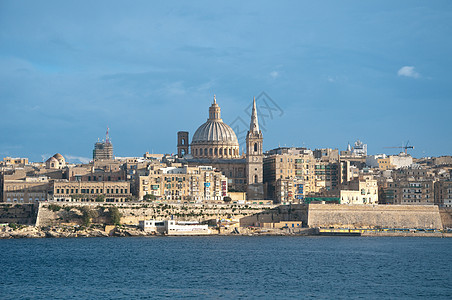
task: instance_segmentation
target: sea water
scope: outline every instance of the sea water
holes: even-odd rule
[[[211,236],[205,237],[94,238],[0,240],[0,299],[151,299],[166,298],[237,299],[250,298],[273,299],[307,298],[324,299],[414,299],[452,299],[452,239],[441,238],[379,237],[278,237]]]

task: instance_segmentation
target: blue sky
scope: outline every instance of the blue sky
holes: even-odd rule
[[[271,117],[268,110],[260,109],[265,115],[264,150],[282,146],[329,147],[343,149],[358,138],[368,144],[368,152],[394,154],[398,149],[384,149],[409,141],[416,148],[411,152],[415,157],[452,155],[452,76],[452,1],[245,1],[184,1],[0,1],[0,156],[22,156],[37,162],[58,152],[73,160],[91,157],[94,143],[104,136],[108,126],[116,156],[141,156],[144,152],[165,153],[176,152],[176,133],[180,130],[194,131],[207,119],[209,106],[215,93],[226,123],[249,122],[246,110],[254,97],[264,92],[279,109]]]

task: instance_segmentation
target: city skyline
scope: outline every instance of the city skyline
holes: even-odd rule
[[[89,6],[73,2],[62,3],[50,1],[21,3],[3,1],[0,5],[0,93],[2,110],[0,156],[27,157],[34,161],[41,161],[58,152],[70,160],[90,158],[94,144],[110,127],[115,156],[140,156],[147,151],[155,153],[176,153],[176,131],[189,131],[191,139],[197,127],[205,122],[209,106],[215,93],[225,123],[236,129],[241,119],[248,123],[249,104],[263,92],[280,108],[280,113],[268,119],[264,133],[264,151],[281,146],[345,149],[359,139],[368,145],[369,154],[398,154],[398,149],[383,148],[399,146],[409,141],[415,148],[409,152],[415,157],[451,155],[452,143],[446,134],[452,129],[449,120],[452,109],[450,98],[452,94],[450,78],[452,43],[447,37],[451,35],[452,5],[447,0],[428,3],[417,1],[362,3],[311,2],[267,4],[261,2],[216,4],[201,1],[188,4],[138,2],[127,7],[119,1],[97,2]]]

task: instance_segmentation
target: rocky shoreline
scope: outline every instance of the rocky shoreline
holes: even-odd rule
[[[152,232],[146,232],[135,226],[129,225],[124,225],[114,226],[110,225],[104,226],[92,226],[88,228],[77,226],[56,226],[40,227],[28,225],[18,225],[13,224],[0,226],[0,239],[42,238],[78,238],[101,237],[144,237],[161,236],[163,235]],[[323,234],[314,228],[303,228],[299,230],[283,229],[256,229],[252,230],[248,228],[237,228],[226,230],[222,228],[220,231],[212,233],[211,235],[228,236],[318,236],[335,235],[333,234]],[[414,233],[406,232],[402,233],[398,232],[366,232],[354,236],[377,237],[375,236],[384,237],[452,237],[452,233]]]
[[[89,228],[85,228],[73,226],[63,227],[58,226],[46,227],[41,227],[21,225],[17,225],[12,227],[8,226],[3,226],[0,230],[0,239],[29,238],[66,238],[89,237],[119,237],[142,236],[155,236],[155,234],[142,231],[142,230],[128,226],[117,226],[107,231],[103,228],[99,227]]]

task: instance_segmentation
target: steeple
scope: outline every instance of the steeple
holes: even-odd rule
[[[263,138],[262,131],[259,130],[256,102],[255,96],[253,99],[253,106],[250,125],[250,129],[247,134],[246,139],[246,177],[248,186],[247,189],[247,198],[253,200],[260,199],[264,199],[263,176]]]
[[[253,106],[251,119],[250,126],[250,132],[258,134],[259,133],[259,129],[257,113],[255,97],[253,97]]]

